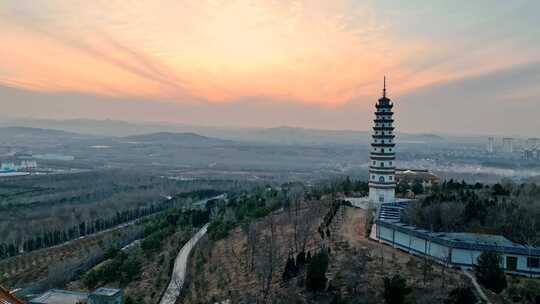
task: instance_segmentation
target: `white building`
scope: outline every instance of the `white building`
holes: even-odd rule
[[[383,91],[383,95],[378,101],[376,105],[375,120],[374,120],[372,148],[370,153],[369,176],[369,200],[377,205],[385,203],[395,203],[395,189],[396,185],[395,176],[395,153],[394,149],[395,145],[394,141],[393,112],[392,113],[393,104],[390,99],[386,97],[386,81],[384,81]]]
[[[513,147],[514,139],[512,138],[506,137],[508,138],[503,138],[503,147],[502,149],[504,153],[513,153],[514,148]]]
[[[378,220],[376,227],[376,237],[379,241],[408,252],[415,255],[428,256],[442,263],[465,268],[472,268],[476,263],[478,258],[482,252],[491,251],[497,252],[502,256],[501,267],[508,273],[536,277],[540,277],[540,248],[536,247],[517,244],[510,241],[502,236],[470,233],[458,233],[432,232],[402,223],[398,221]]]
[[[535,150],[539,148],[538,143],[539,143],[539,139],[537,138],[528,138],[527,141],[526,148],[531,150]]]
[[[401,214],[408,206],[409,199],[395,199],[396,178],[394,133],[393,120],[393,104],[390,99],[386,97],[386,87],[384,84],[383,95],[376,105],[374,132],[371,147],[369,170],[369,198],[360,198],[356,200],[349,200],[353,206],[369,210],[369,203],[374,203],[377,209],[376,219],[371,231],[370,238],[406,251],[416,255],[428,256],[437,261],[459,267],[470,268],[475,264],[479,255],[485,251],[495,251],[501,254],[502,258],[501,265],[507,273],[540,277],[540,247],[527,246],[514,243],[502,236],[470,233],[458,233],[432,232],[402,223]],[[503,151],[507,153],[513,153],[513,138],[503,138]],[[488,144],[488,151],[493,149],[493,141],[490,137]]]
[[[494,153],[494,139],[495,141],[494,137],[489,137],[488,140],[487,148],[487,152],[491,154],[492,153]]]

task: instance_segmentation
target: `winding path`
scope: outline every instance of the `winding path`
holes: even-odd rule
[[[467,270],[463,270],[464,274],[472,281],[473,285],[481,298],[485,303],[490,304],[492,304],[491,303],[480,286],[476,279],[474,275],[472,274]]]
[[[199,240],[207,233],[208,224],[206,224],[183,246],[176,258],[172,275],[169,284],[160,301],[160,304],[174,304],[176,301],[184,284],[186,273],[188,259],[191,251]]]

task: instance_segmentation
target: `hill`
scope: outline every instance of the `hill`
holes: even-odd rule
[[[75,119],[67,120],[26,119],[5,119],[0,125],[8,126],[15,125],[39,128],[60,130],[98,136],[110,136],[125,137],[138,136],[142,134],[163,133],[195,133],[202,136],[227,140],[277,145],[363,145],[371,142],[371,130],[362,131],[356,130],[330,130],[284,126],[265,128],[246,128],[190,125],[173,123],[155,123],[131,122],[112,120]],[[397,133],[396,141],[410,142],[437,143],[443,141],[478,141],[476,137],[441,136],[436,134]]]
[[[8,127],[4,127],[0,128],[0,136],[4,137],[19,138],[34,138],[32,137],[40,138],[46,136],[50,138],[54,137],[59,138],[68,138],[77,139],[90,138],[91,136],[60,130],[56,130],[37,128],[28,127],[20,126],[12,126]]]
[[[16,126],[0,127],[0,136],[3,144],[19,146],[26,146],[24,145],[35,147],[42,146],[46,146],[87,141],[98,138],[98,137],[59,130],[55,130],[29,127]]]
[[[125,140],[139,142],[156,144],[160,144],[201,145],[215,145],[227,143],[228,141],[223,140],[204,136],[191,132],[180,133],[168,132],[158,132],[155,133],[136,135],[124,137],[121,139]]]

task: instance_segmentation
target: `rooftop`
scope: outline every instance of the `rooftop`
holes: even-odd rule
[[[71,304],[84,303],[87,301],[88,293],[71,291],[61,290],[52,289],[41,295],[29,301],[29,304]]]
[[[515,243],[500,235],[494,235],[471,233],[459,233],[433,232],[413,226],[397,221],[387,221],[380,218],[377,222],[378,225],[392,227],[400,231],[414,235],[418,237],[431,240],[431,242],[437,243],[455,248],[472,249],[483,251],[493,251],[510,253],[535,256],[540,256],[540,247],[528,246]]]
[[[479,234],[473,233],[436,233],[435,236],[444,239],[451,241],[472,243],[481,245],[504,246],[513,246],[517,245],[506,238],[502,236],[498,235]]]
[[[107,288],[102,287],[100,288],[99,288],[92,293],[92,295],[113,296],[114,295],[115,295],[121,291],[119,289]]]

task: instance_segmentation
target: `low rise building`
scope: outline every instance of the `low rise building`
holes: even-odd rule
[[[27,304],[72,304],[87,303],[88,293],[82,292],[70,291],[64,290],[52,289],[37,297],[30,300]]]
[[[535,277],[540,277],[540,247],[522,245],[515,243],[500,235],[493,235],[470,233],[433,232],[403,223],[400,219],[401,212],[408,207],[406,202],[401,204],[383,204],[375,226],[375,232],[369,237],[415,255],[427,256],[441,263],[464,268],[472,268],[476,263],[478,258],[482,252],[491,251],[499,253],[502,257],[501,266],[507,273]]]
[[[123,304],[123,295],[122,290],[109,288],[99,288],[90,293],[55,289],[50,290],[39,296],[30,300],[28,304]]]
[[[408,169],[396,169],[396,181],[399,185],[399,183],[405,183],[411,186],[417,182],[421,184],[424,188],[428,188],[434,185],[440,183],[440,178],[436,175],[428,170]]]
[[[123,296],[122,291],[118,289],[104,288],[99,288],[90,294],[88,300],[88,304],[119,304],[123,303]]]

